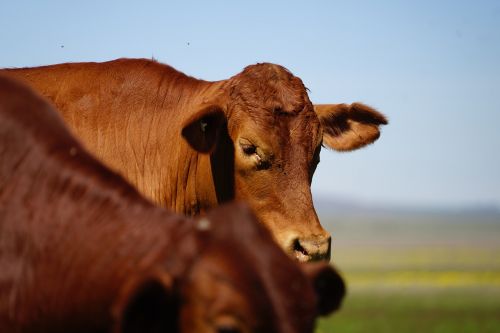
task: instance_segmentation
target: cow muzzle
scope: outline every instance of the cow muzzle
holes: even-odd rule
[[[325,237],[303,238],[297,238],[292,241],[292,254],[299,262],[322,261],[329,261],[331,254],[331,238],[329,235]]]

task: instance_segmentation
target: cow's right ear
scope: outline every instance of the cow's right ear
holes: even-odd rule
[[[139,278],[131,279],[122,289],[113,307],[112,311],[114,320],[113,329],[113,333],[130,333],[149,332],[153,333],[168,332],[177,332],[177,326],[179,307],[179,303],[173,292],[173,282],[170,276],[162,271],[149,274]]]
[[[216,105],[210,105],[197,112],[185,121],[182,126],[182,135],[193,149],[202,153],[209,153],[213,151],[220,131],[226,119],[222,108]]]

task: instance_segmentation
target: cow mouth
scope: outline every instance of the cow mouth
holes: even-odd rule
[[[295,240],[293,246],[293,253],[295,254],[295,258],[300,262],[306,262],[311,260],[311,256],[310,255],[301,245],[299,241],[297,240]]]

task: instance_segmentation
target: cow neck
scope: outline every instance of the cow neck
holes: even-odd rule
[[[227,88],[229,80],[210,82],[192,78],[167,65],[144,59],[120,59],[103,63],[76,63],[10,70],[9,74],[24,79],[55,104],[65,120],[89,150],[114,170],[119,172],[144,195],[156,203],[182,214],[194,215],[231,198],[231,186],[222,180],[220,163],[213,163],[208,155],[195,153],[182,138],[180,132],[184,121],[208,103],[220,103],[219,98]],[[224,151],[218,150],[220,157],[224,156]]]

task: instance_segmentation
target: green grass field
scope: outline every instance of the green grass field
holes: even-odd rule
[[[333,261],[342,272],[348,284],[348,294],[340,311],[332,316],[318,321],[317,333],[337,333],[418,332],[460,333],[464,332],[479,333],[500,332],[500,221],[489,218],[461,218],[420,216],[416,217],[373,217],[322,219],[333,235]]]

